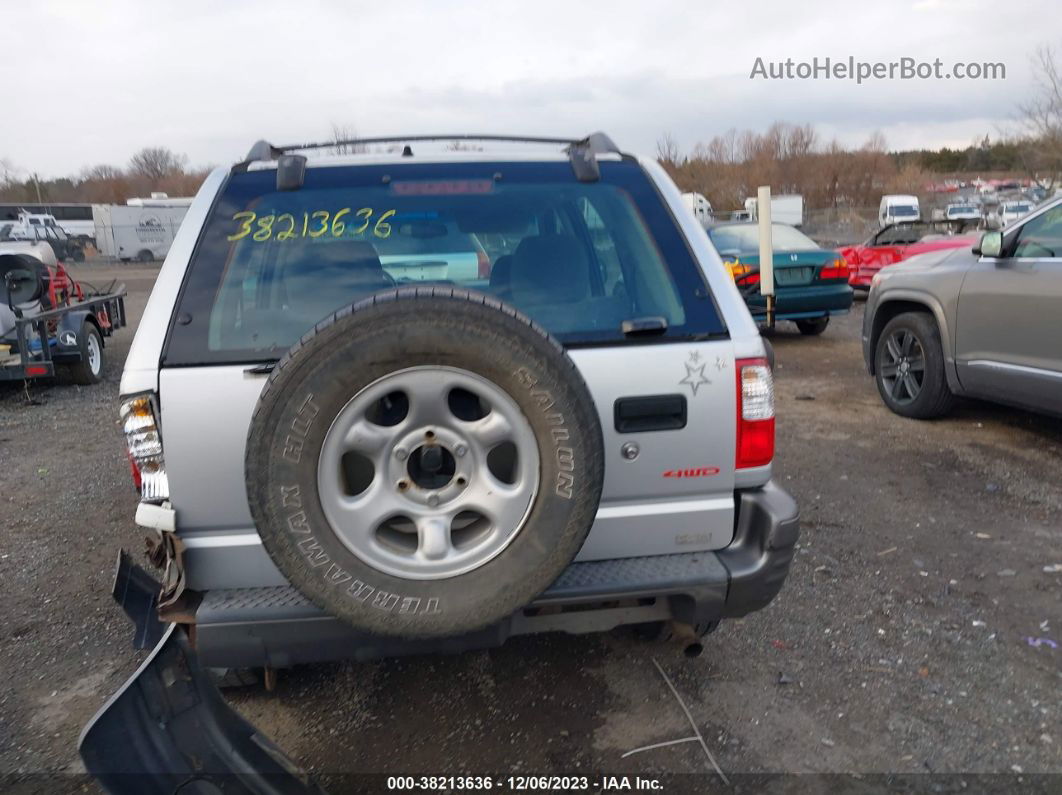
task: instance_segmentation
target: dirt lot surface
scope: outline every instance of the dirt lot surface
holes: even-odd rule
[[[691,734],[682,712],[652,663],[657,658],[682,694],[724,772],[1062,772],[1062,572],[1049,570],[1062,560],[1062,422],[1014,410],[969,402],[944,421],[925,423],[901,419],[885,410],[863,368],[858,342],[862,303],[852,315],[832,324],[821,338],[803,338],[788,328],[775,333],[779,426],[776,478],[795,494],[802,509],[802,537],[791,577],[768,610],[722,626],[695,660],[621,632],[604,636],[516,638],[499,649],[466,654],[307,667],[281,672],[278,690],[232,692],[231,701],[300,763],[319,775],[359,771],[402,774],[615,773],[704,772],[706,759],[695,742],[620,758],[625,751]],[[0,772],[6,775],[79,770],[75,744],[81,726],[132,671],[142,655],[130,649],[130,627],[108,594],[118,547],[140,551],[141,536],[132,523],[135,501],[116,419],[118,379],[133,331],[126,329],[109,343],[106,382],[91,389],[65,385],[0,386],[0,666]],[[120,272],[130,289],[129,316],[137,321],[156,272],[151,268],[82,266],[78,275],[100,284]]]

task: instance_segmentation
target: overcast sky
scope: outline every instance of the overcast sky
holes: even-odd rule
[[[626,149],[651,152],[662,133],[669,130],[684,150],[732,127],[762,130],[773,120],[814,124],[824,138],[855,146],[880,129],[890,148],[965,146],[975,138],[1014,124],[1016,103],[1033,90],[1029,54],[1041,43],[1062,48],[1062,17],[1056,0],[888,0],[866,3],[819,0],[650,2],[646,0],[495,2],[345,2],[318,0],[67,2],[5,2],[2,54],[5,75],[0,157],[43,176],[65,175],[97,162],[123,165],[137,148],[159,144],[187,154],[193,166],[238,160],[259,137],[281,143],[328,137],[332,124],[351,126],[363,135],[462,131],[576,135],[603,128]],[[859,84],[834,80],[750,81],[754,60],[810,59],[814,56],[884,62],[906,56],[922,60],[1003,62],[1005,81],[897,80]]]

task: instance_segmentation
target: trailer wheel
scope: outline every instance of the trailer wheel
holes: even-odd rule
[[[92,323],[86,322],[82,327],[79,337],[79,348],[82,360],[69,367],[70,378],[73,383],[81,385],[89,385],[97,383],[101,380],[104,361],[102,340],[98,330]]]
[[[136,257],[137,261],[146,263],[153,262],[155,258],[152,252],[147,249],[139,251]]]

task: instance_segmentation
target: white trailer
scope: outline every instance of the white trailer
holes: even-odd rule
[[[771,218],[773,223],[781,223],[796,227],[802,226],[804,218],[804,200],[801,194],[771,196]],[[757,205],[757,198],[751,197],[745,200],[744,204],[745,210],[748,214],[748,220],[758,220]]]
[[[682,194],[683,201],[690,210],[701,225],[707,227],[714,219],[714,214],[713,209],[708,199],[700,193],[688,192]]]
[[[153,261],[165,257],[188,209],[189,199],[130,199],[128,205],[93,205],[92,210],[97,248],[102,255],[124,260]]]

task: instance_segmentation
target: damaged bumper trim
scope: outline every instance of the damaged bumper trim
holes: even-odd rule
[[[88,772],[110,793],[117,795],[160,795],[174,793],[320,793],[324,792],[257,729],[228,706],[204,670],[200,668],[183,629],[169,623],[151,654],[118,692],[114,694],[86,726],[79,739],[79,751]]]

